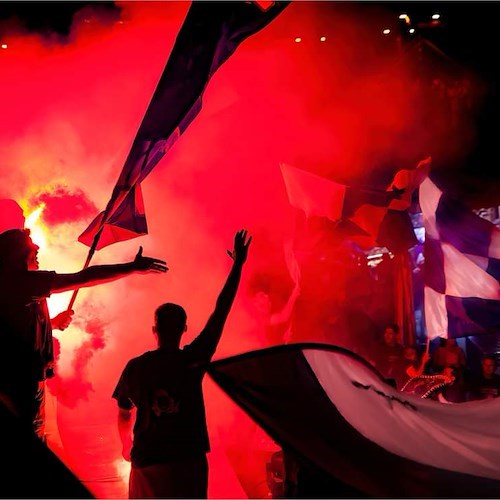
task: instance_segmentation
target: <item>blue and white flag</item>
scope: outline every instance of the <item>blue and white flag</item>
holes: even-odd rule
[[[79,241],[98,250],[110,244],[147,234],[147,225],[141,189],[141,184],[180,137],[201,110],[204,91],[215,72],[236,50],[242,42],[265,27],[289,5],[290,1],[274,2],[243,2],[239,1],[219,2],[193,1],[178,34],[173,48],[139,128],[119,177],[105,210],[98,215],[79,237]]]
[[[290,344],[251,352],[212,362],[207,371],[218,385],[284,449],[355,491],[364,498],[500,498],[500,428],[498,421],[500,398],[459,404],[446,404],[401,392],[385,382],[375,369],[360,357],[342,348],[321,344]],[[323,498],[337,497],[338,493],[325,490]]]
[[[420,186],[419,199],[424,221],[425,235],[424,255],[425,261],[424,305],[427,336],[431,339],[438,337],[451,338],[500,332],[500,230],[492,223],[475,214],[459,201],[452,199],[440,190],[428,177]]]

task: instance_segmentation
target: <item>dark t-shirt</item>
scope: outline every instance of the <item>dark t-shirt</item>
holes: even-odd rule
[[[390,346],[384,343],[380,343],[375,352],[374,361],[376,367],[384,377],[397,380],[399,377],[404,361],[404,349],[402,345],[397,343],[392,346]]]
[[[24,271],[13,273],[3,273],[0,277],[0,340],[2,347],[0,354],[0,390],[8,395],[21,412],[27,411],[24,404],[32,398],[38,382],[45,379],[47,369],[53,361],[52,329],[46,301],[46,297],[50,296],[51,290],[56,272],[45,271]]]
[[[136,467],[162,463],[203,454],[209,451],[209,441],[206,423],[202,387],[202,380],[205,372],[199,364],[210,360],[212,353],[200,351],[192,343],[182,349],[159,349],[147,352],[129,361],[122,374],[113,394],[120,407],[125,409],[138,408],[134,428],[134,442],[131,452],[132,464]]]
[[[472,379],[469,384],[468,399],[473,400],[495,398],[500,396],[500,376],[496,374],[493,374],[493,377],[489,379],[482,376],[478,376]]]

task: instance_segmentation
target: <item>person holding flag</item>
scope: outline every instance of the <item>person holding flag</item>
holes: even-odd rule
[[[113,281],[135,273],[165,273],[168,269],[164,260],[142,256],[142,246],[133,261],[119,264],[90,266],[76,273],[61,274],[54,271],[40,271],[37,255],[39,247],[32,241],[29,229],[10,229],[0,234],[0,336],[2,347],[0,358],[0,401],[17,416],[28,432],[34,431],[40,438],[44,438],[44,411],[45,379],[50,376],[53,363],[52,321],[49,316],[46,298],[52,294]]]

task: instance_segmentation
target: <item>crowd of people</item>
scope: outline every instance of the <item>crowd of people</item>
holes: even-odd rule
[[[437,346],[431,349],[429,343],[422,349],[414,345],[403,346],[400,340],[400,330],[398,324],[388,324],[384,329],[382,339],[375,348],[373,358],[369,359],[382,375],[399,390],[415,393],[423,397],[437,399],[443,402],[455,403],[500,397],[500,375],[496,374],[497,364],[496,355],[488,353],[483,355],[480,366],[468,366],[465,351],[460,347],[455,338],[439,339]]]
[[[180,347],[182,336],[188,327],[185,309],[176,303],[160,304],[154,313],[153,332],[157,341],[157,349],[143,353],[127,362],[112,395],[118,406],[118,433],[121,440],[123,458],[132,464],[129,483],[129,498],[208,498],[208,463],[206,455],[210,450],[202,387],[206,367],[214,355],[238,289],[251,238],[244,229],[235,233],[233,250],[229,254],[233,262],[227,278],[216,302],[214,310],[200,334],[190,344]],[[5,424],[12,418],[23,432],[37,437],[37,442],[44,444],[44,405],[46,381],[53,376],[54,356],[53,329],[67,329],[75,313],[70,309],[50,319],[46,299],[52,294],[113,281],[134,274],[165,273],[168,269],[165,260],[143,256],[141,247],[132,261],[119,264],[91,266],[76,273],[66,274],[40,270],[37,257],[38,247],[31,238],[29,230],[22,227],[12,227],[0,232],[0,333],[3,345],[0,367],[0,416]],[[399,390],[448,403],[454,403],[500,397],[500,375],[496,374],[497,362],[495,355],[485,355],[478,370],[468,366],[465,352],[454,339],[444,339],[435,347],[402,345],[400,327],[396,324],[387,324],[377,345],[367,350],[367,358],[386,380]],[[271,327],[288,323],[302,291],[297,282],[280,314],[270,313],[267,295],[264,305],[266,324]],[[271,345],[280,341],[271,336],[267,340]],[[313,483],[318,484],[319,479],[314,475]],[[287,492],[293,498],[299,494]]]

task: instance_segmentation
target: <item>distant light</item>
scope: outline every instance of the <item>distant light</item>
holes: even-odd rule
[[[321,36],[320,39],[321,42],[325,42],[327,38],[325,37],[327,36]]]
[[[432,19],[436,20],[440,18],[440,14],[433,14],[432,17]]]
[[[406,14],[400,14],[399,17],[400,20],[404,20],[406,24],[409,24],[410,22],[410,17]]]
[[[385,29],[381,32],[385,35],[386,35],[390,34],[391,30],[387,28]]]
[[[414,34],[415,33],[415,29],[414,28],[410,28],[409,31],[410,34]]]
[[[296,37],[295,40],[296,43],[300,43],[302,40],[302,38],[300,37]]]
[[[0,47],[3,49],[7,49],[8,47],[9,46],[5,43],[2,43]]]

